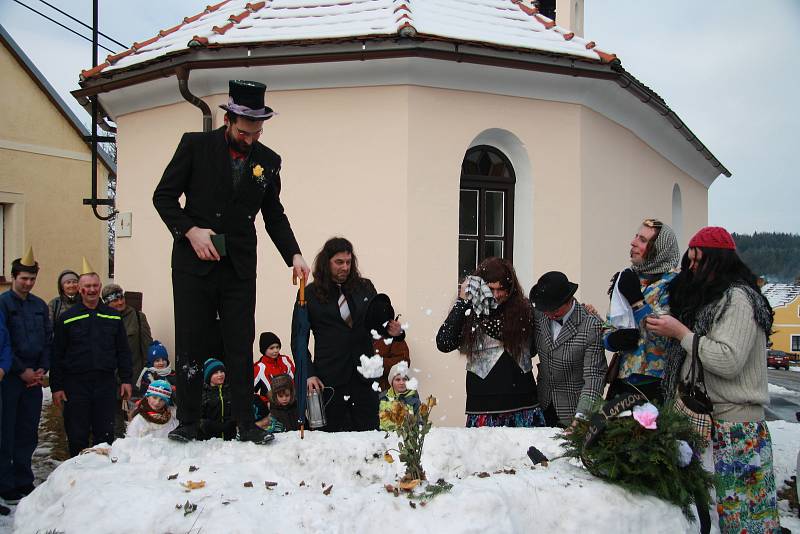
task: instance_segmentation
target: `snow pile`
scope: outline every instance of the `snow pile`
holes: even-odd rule
[[[768,391],[770,395],[774,395],[796,397],[800,397],[800,392],[789,389],[775,384],[769,383],[768,386]]]
[[[54,529],[67,532],[261,532],[268,521],[270,532],[376,532],[388,525],[402,525],[403,531],[454,532],[529,532],[534,527],[542,531],[575,532],[630,531],[675,533],[696,531],[677,508],[651,497],[637,497],[595,478],[578,465],[562,458],[534,468],[525,453],[532,444],[552,459],[561,451],[552,429],[466,429],[434,428],[426,439],[423,464],[431,481],[443,478],[454,485],[451,491],[413,509],[406,497],[390,494],[383,487],[403,474],[401,462],[385,463],[383,453],[397,445],[397,437],[380,432],[340,433],[307,432],[305,441],[296,433],[281,434],[269,447],[214,440],[183,445],[152,438],[117,440],[106,454],[88,453],[61,464],[41,486],[19,504],[15,519],[16,533],[34,533]],[[189,491],[184,487],[202,481],[203,487]],[[198,507],[186,515],[186,502]]]

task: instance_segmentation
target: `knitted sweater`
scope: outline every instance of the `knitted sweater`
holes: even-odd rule
[[[754,320],[753,309],[744,290],[733,287],[731,291],[731,302],[724,314],[717,315],[709,333],[700,339],[698,353],[704,370],[705,384],[710,398],[714,405],[714,418],[730,422],[748,422],[764,420],[764,406],[769,403],[766,360],[766,335]],[[681,339],[681,346],[691,355],[694,333],[689,333]],[[691,358],[686,357],[681,375],[686,376],[690,369]]]

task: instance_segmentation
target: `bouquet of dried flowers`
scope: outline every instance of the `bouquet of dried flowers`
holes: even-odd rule
[[[384,411],[382,416],[394,423],[396,433],[400,439],[397,450],[400,460],[406,467],[405,473],[400,482],[400,489],[411,490],[422,481],[427,479],[421,461],[422,451],[425,437],[431,428],[430,415],[432,409],[436,404],[436,398],[430,395],[425,403],[421,404],[416,414],[403,403],[397,400],[391,404],[389,409]],[[386,456],[387,461],[391,461],[391,456],[387,451]]]

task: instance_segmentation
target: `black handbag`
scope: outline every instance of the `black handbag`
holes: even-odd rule
[[[704,380],[704,374],[702,364],[697,354],[701,335],[694,335],[691,354],[689,355],[691,359],[690,370],[685,380],[678,381],[678,393],[674,407],[689,418],[698,433],[708,442],[713,424],[712,414],[713,410],[713,404],[708,395]]]

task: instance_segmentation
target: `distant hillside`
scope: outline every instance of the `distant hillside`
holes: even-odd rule
[[[745,234],[733,234],[740,256],[756,275],[764,276],[769,282],[784,283],[791,283],[800,277],[800,235],[785,233],[761,233],[757,232],[751,235]]]

